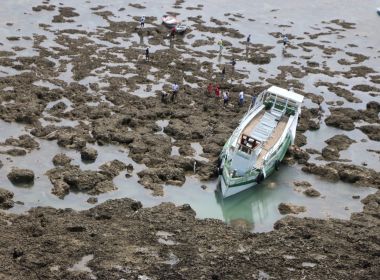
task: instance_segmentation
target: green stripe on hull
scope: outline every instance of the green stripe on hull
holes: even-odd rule
[[[268,163],[264,166],[265,170],[266,177],[268,177],[275,169],[275,162],[278,161],[282,161],[289,147],[291,142],[291,138],[290,134],[288,134],[284,141],[271,159],[269,163]],[[222,177],[224,181],[225,185],[229,188],[238,187],[243,185],[256,183],[256,177],[259,173],[258,171],[256,175],[254,175],[254,179],[251,179],[237,183],[233,184],[228,184],[224,174],[226,173],[224,171]],[[241,178],[237,178],[235,179],[240,180],[243,178],[239,177]],[[252,175],[248,177],[252,178]],[[233,179],[229,179],[232,180],[233,182]]]

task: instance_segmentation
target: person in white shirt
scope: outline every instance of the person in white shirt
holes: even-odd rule
[[[244,102],[244,93],[242,90],[239,94],[239,106],[242,106]]]
[[[179,85],[176,83],[175,82],[172,86],[172,92],[171,101],[174,102],[174,100],[176,97],[178,93],[179,89]]]
[[[140,27],[143,28],[145,23],[145,16],[141,16],[140,21]]]

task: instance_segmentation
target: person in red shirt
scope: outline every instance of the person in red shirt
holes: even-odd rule
[[[215,88],[215,96],[219,98],[220,96],[220,90],[219,85],[216,85]]]
[[[171,33],[170,34],[172,39],[174,39],[176,31],[176,27],[175,26],[171,29]]]
[[[212,95],[213,89],[213,84],[211,83],[210,82],[207,88],[207,91],[210,96]]]

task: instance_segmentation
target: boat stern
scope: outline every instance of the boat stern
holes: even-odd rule
[[[257,185],[257,177],[261,175],[260,174],[259,172],[242,177],[233,177],[229,174],[228,170],[223,170],[223,171],[220,175],[220,191],[222,195],[223,199],[234,195],[250,188],[256,185]]]

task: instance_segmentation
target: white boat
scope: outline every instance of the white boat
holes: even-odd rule
[[[176,32],[178,33],[182,33],[186,32],[186,31],[188,27],[186,24],[181,24],[181,23],[177,25],[176,28]]]
[[[163,23],[169,27],[173,27],[179,24],[180,23],[180,19],[179,21],[175,16],[168,15],[164,15],[162,18]]]
[[[224,146],[219,158],[219,175],[221,192],[223,197],[228,197],[252,187],[258,184],[262,181],[274,171],[278,169],[281,161],[285,155],[289,146],[294,142],[299,115],[300,115],[303,96],[291,91],[274,86],[258,95],[256,102],[249,110]]]

